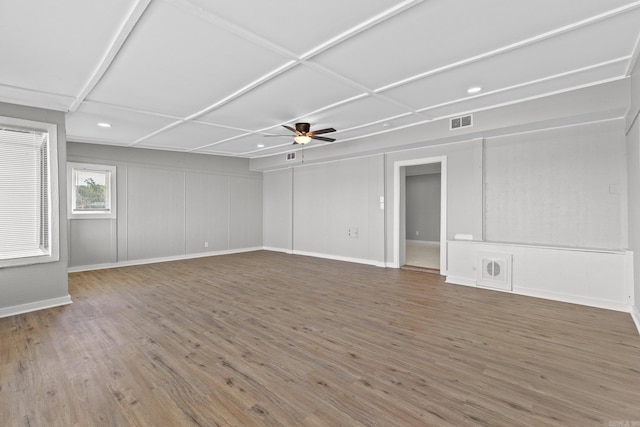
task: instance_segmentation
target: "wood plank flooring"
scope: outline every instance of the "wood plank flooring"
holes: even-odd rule
[[[640,425],[640,338],[628,314],[443,283],[441,276],[260,251],[250,253],[70,274],[72,305],[0,319],[0,426],[490,426],[607,426]]]

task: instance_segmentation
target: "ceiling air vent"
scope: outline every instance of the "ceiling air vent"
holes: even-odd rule
[[[286,153],[286,161],[291,161],[296,159],[296,152],[289,152],[291,153]]]
[[[450,121],[450,128],[451,130],[466,127],[472,126],[473,122],[473,116],[471,115],[460,116],[462,117],[451,118]]]

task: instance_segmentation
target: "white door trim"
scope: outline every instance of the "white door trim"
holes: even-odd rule
[[[400,214],[400,190],[401,186],[400,177],[400,173],[401,167],[435,163],[441,163],[441,218],[440,241],[440,275],[447,275],[447,252],[446,248],[447,236],[447,156],[433,157],[398,161],[394,162],[394,195],[393,240],[393,246],[394,252],[393,263],[393,267],[400,268],[400,225],[401,221]]]

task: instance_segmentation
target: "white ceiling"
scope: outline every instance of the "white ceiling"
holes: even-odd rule
[[[640,27],[640,1],[606,0],[456,0],[378,0],[326,1],[294,0],[213,2],[205,0],[114,0],[94,2],[83,0],[34,0],[5,2],[0,13],[0,101],[67,111],[67,139],[73,141],[244,157],[259,157],[291,150],[292,137],[265,137],[264,134],[288,134],[280,125],[303,121],[312,123],[312,129],[335,127],[336,145],[381,132],[627,77],[637,56]],[[468,87],[481,86],[481,93],[469,95]],[[111,129],[97,127],[98,122],[111,123]]]

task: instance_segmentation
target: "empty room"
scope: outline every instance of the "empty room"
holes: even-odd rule
[[[59,1],[5,1],[0,8],[0,384],[0,426],[589,426],[640,427],[640,253],[640,0],[509,1],[392,0],[339,2],[161,0]]]

